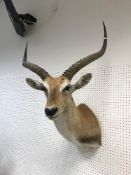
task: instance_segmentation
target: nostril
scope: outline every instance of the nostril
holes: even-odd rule
[[[47,116],[50,110],[47,108],[45,108],[45,112]]]
[[[57,109],[59,108],[55,107],[51,109],[53,111],[51,112],[55,114],[52,115],[57,114],[55,113],[59,110]]]
[[[45,108],[45,111],[46,115],[51,116],[55,115],[57,113],[58,109],[57,107],[53,107],[51,108]]]

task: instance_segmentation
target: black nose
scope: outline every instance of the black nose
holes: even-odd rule
[[[58,110],[58,108],[57,107],[53,107],[51,108],[45,108],[45,112],[47,116],[52,116],[56,114]]]

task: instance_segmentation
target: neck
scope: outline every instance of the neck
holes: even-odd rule
[[[74,128],[77,128],[76,125],[78,126],[78,123],[80,123],[79,120],[78,112],[77,108],[73,99],[71,98],[69,101],[69,102],[65,110],[54,122],[56,127],[61,134],[62,135],[68,140],[71,141],[72,137],[71,139],[71,136],[74,131],[75,133]]]
[[[70,98],[70,99],[66,108],[64,112],[64,113],[66,116],[69,122],[70,121],[71,122],[72,121],[73,122],[77,119],[78,115],[78,111],[74,101],[73,98]]]

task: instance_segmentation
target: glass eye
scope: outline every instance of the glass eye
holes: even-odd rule
[[[72,86],[68,85],[62,90],[65,91],[70,91],[71,87]]]
[[[47,93],[48,92],[47,88],[43,86],[41,89],[43,91]]]

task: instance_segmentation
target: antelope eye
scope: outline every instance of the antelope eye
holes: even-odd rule
[[[49,91],[47,89],[44,85],[41,89],[42,91],[47,92]]]
[[[72,86],[68,85],[62,90],[65,91],[70,91],[71,87]]]

